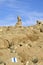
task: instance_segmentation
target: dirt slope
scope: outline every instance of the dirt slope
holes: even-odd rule
[[[19,17],[18,16],[18,21],[15,26],[9,26],[5,27],[7,26],[0,27],[0,65],[43,65],[43,23],[39,21],[37,21],[36,25],[30,26],[24,27],[26,26],[22,26],[21,18]],[[17,58],[17,62],[12,62],[11,58],[13,57],[16,57]]]

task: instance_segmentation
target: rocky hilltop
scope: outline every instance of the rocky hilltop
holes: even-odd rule
[[[43,22],[39,21],[36,21],[36,24],[32,26],[22,26],[22,22],[20,17],[17,17],[17,21],[18,20],[15,26],[6,26],[0,27],[0,65],[43,65]],[[17,58],[17,62],[12,62],[11,59],[12,57],[16,57]]]

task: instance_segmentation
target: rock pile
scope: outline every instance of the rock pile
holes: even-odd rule
[[[23,25],[22,24],[20,16],[17,17],[18,22],[16,24],[17,28],[19,25],[19,27]]]

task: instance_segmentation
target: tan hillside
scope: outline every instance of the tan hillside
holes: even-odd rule
[[[15,26],[6,26],[0,27],[0,65],[43,65],[43,22],[39,21],[36,21],[36,25],[30,26],[22,26],[22,22],[20,17],[17,17],[18,20]],[[17,62],[12,62],[11,59],[12,57],[16,57],[17,58]]]

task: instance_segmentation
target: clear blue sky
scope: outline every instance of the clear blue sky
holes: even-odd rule
[[[35,24],[36,20],[43,20],[43,0],[0,0],[0,25],[3,25],[1,26],[6,25],[15,25],[17,21],[17,16],[21,16],[23,25],[27,25],[26,26]]]

